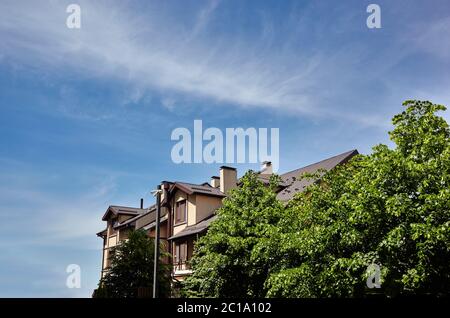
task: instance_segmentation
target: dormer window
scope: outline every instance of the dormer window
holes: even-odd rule
[[[175,211],[175,225],[179,224],[187,222],[186,221],[186,209],[187,207],[186,200],[184,200],[176,202]]]

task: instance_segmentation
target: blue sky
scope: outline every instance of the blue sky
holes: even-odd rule
[[[171,160],[171,131],[178,126],[192,129],[194,119],[202,119],[204,127],[255,127],[280,128],[280,173],[355,148],[366,154],[376,143],[389,143],[390,117],[402,110],[401,104],[404,99],[427,99],[450,106],[450,3],[446,1],[149,1],[18,1],[1,0],[0,6],[0,207],[0,297],[89,297],[98,282],[101,260],[101,240],[94,235],[104,227],[100,219],[109,204],[137,206],[142,196],[148,205],[153,201],[149,193],[161,180],[208,181],[221,164],[174,164]],[[81,7],[81,30],[66,28],[66,6],[77,2]],[[67,265],[72,263],[81,265],[81,289],[69,289],[65,286]],[[366,6],[375,2],[381,6],[382,29],[368,29]],[[239,175],[249,168],[258,169],[258,165],[239,164]]]

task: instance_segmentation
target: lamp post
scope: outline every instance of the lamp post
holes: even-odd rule
[[[153,298],[158,298],[159,291],[158,280],[157,278],[159,266],[160,250],[160,215],[161,195],[162,191],[161,189],[161,185],[158,185],[157,190],[153,190],[152,193],[156,198],[156,214],[155,223],[156,221],[155,230],[155,241],[154,264],[153,287]]]

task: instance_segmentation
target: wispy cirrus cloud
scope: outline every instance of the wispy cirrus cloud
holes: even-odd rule
[[[82,28],[78,30],[67,29],[65,25],[67,3],[50,1],[46,2],[27,2],[5,1],[1,3],[0,33],[3,39],[0,48],[9,59],[18,60],[31,66],[62,73],[78,71],[82,76],[105,78],[113,77],[135,86],[140,93],[130,97],[132,101],[146,94],[144,90],[156,90],[162,92],[178,92],[220,103],[234,104],[240,107],[259,107],[315,117],[335,118],[357,122],[363,125],[387,127],[379,114],[368,106],[354,107],[349,108],[345,99],[335,99],[341,94],[348,94],[354,84],[370,87],[370,81],[381,79],[386,75],[390,67],[408,54],[408,50],[399,50],[395,46],[390,50],[391,54],[383,68],[375,63],[384,56],[376,58],[369,49],[358,43],[350,42],[335,46],[318,46],[314,49],[315,43],[320,37],[331,40],[341,32],[332,28],[331,22],[324,21],[320,28],[312,26],[307,13],[314,14],[317,7],[312,5],[301,8],[304,12],[299,16],[292,15],[283,23],[274,23],[275,19],[266,13],[260,15],[258,28],[249,33],[244,29],[239,33],[229,34],[220,31],[220,12],[222,4],[216,0],[203,2],[189,9],[184,20],[178,21],[166,11],[161,12],[153,4],[129,7],[119,2],[103,2],[79,1],[82,11]],[[363,23],[355,17],[355,13],[343,11],[336,12],[348,18],[338,18],[338,23],[347,24]],[[361,68],[371,68],[373,72],[365,72],[367,78],[362,78]],[[211,22],[217,32],[213,37],[208,31]],[[279,40],[287,31],[291,32],[283,44]],[[298,44],[311,42],[309,48]]]
[[[161,180],[180,179],[203,182],[203,177],[217,172],[213,168],[177,166],[170,162],[170,128],[188,124],[201,115],[210,124],[221,128],[237,126],[281,127],[284,172],[355,147],[365,153],[374,144],[385,140],[390,117],[401,110],[400,104],[404,99],[419,98],[450,105],[447,89],[450,84],[448,42],[450,26],[448,1],[435,0],[431,10],[419,1],[379,1],[382,9],[382,30],[368,30],[365,24],[367,14],[362,1],[165,1],[52,1],[25,1],[1,0],[0,5],[0,72],[0,110],[2,146],[0,156],[0,210],[3,221],[0,225],[0,296],[90,296],[99,279],[101,240],[94,236],[104,225],[99,218],[110,203],[137,206],[139,198]],[[65,288],[65,265],[79,262],[89,281],[80,294]],[[74,2],[79,3],[82,10],[82,28],[74,31],[66,27],[66,6]]]

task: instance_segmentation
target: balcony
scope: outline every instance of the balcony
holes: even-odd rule
[[[175,276],[182,276],[191,274],[192,272],[190,264],[188,260],[184,260],[186,261],[177,261],[173,263],[173,271]]]

